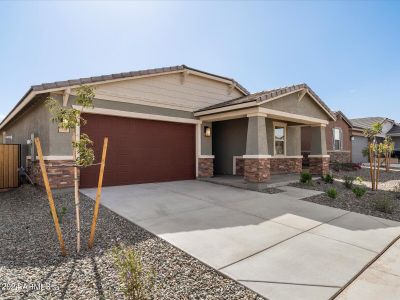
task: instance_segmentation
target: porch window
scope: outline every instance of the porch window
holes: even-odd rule
[[[274,155],[285,155],[286,151],[286,125],[284,124],[274,124]]]
[[[340,128],[333,128],[333,150],[341,150],[342,148],[342,138],[343,140],[342,129]]]

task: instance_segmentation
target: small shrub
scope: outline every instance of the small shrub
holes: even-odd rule
[[[326,183],[328,184],[332,184],[334,181],[333,176],[329,174],[328,174],[324,176],[322,176],[322,180]]]
[[[308,172],[302,172],[300,175],[300,182],[303,183],[309,183],[307,184],[311,183],[312,179],[312,175]]]
[[[362,187],[354,187],[352,190],[355,195],[357,198],[361,198],[366,192],[366,189]]]
[[[357,176],[355,179],[356,182],[360,184],[363,182],[363,178],[361,176]]]
[[[385,213],[392,214],[397,205],[396,204],[393,200],[386,197],[381,197],[383,198],[377,198],[373,200],[373,206],[375,210]]]
[[[352,189],[353,187],[353,185],[355,178],[351,176],[344,176],[344,183],[343,183],[346,188],[348,189]]]
[[[132,300],[146,300],[151,298],[151,291],[153,290],[155,283],[155,275],[153,271],[146,270],[143,265],[140,255],[131,247],[120,246],[113,249],[114,262],[118,270],[120,281],[123,287],[123,291],[127,299]]]
[[[336,188],[332,188],[328,189],[326,193],[327,193],[327,194],[330,198],[335,199],[337,196],[337,192]]]

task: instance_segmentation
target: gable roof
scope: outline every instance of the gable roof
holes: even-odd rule
[[[183,65],[174,66],[159,68],[134,71],[120,73],[116,73],[107,75],[103,75],[92,77],[88,77],[76,79],[62,81],[58,81],[49,83],[45,83],[38,85],[34,85],[31,87],[32,91],[44,91],[50,89],[68,87],[87,84],[100,83],[105,81],[122,79],[148,75],[156,75],[170,72],[187,70],[196,72],[225,80],[230,81],[241,90],[246,96],[250,92],[237,82],[234,79],[214,74],[189,67],[183,64]]]
[[[322,107],[329,116],[335,121],[335,115],[320,97],[306,84],[302,83],[297,85],[290,86],[269,90],[251,94],[246,96],[237,98],[206,107],[200,110],[196,111],[198,113],[225,107],[232,107],[233,110],[235,105],[237,105],[254,102],[254,106],[258,105],[265,101],[270,100],[288,95],[295,92],[305,90],[315,101],[318,105]]]
[[[249,91],[233,79],[199,70],[194,68],[189,67],[183,64],[183,65],[159,68],[141,70],[135,71],[90,77],[81,78],[69,80],[46,83],[31,86],[30,88],[1,122],[0,125],[0,129],[4,127],[14,116],[21,109],[33,99],[36,95],[57,90],[61,90],[82,85],[89,85],[106,82],[122,80],[144,76],[159,75],[165,73],[185,71],[186,70],[195,73],[196,75],[203,76],[216,80],[220,79],[226,81],[243,93],[245,95],[250,94]]]
[[[400,124],[394,124],[394,126],[386,133],[389,135],[400,135]]]
[[[350,120],[354,127],[361,129],[365,129],[370,128],[373,124],[378,123],[383,123],[387,120],[394,123],[394,121],[390,119],[383,117],[366,117],[362,118],[358,118],[350,119]]]
[[[346,116],[342,111],[337,111],[335,112],[336,116],[339,115],[340,115],[345,122],[351,127],[353,127],[353,124],[352,123]]]

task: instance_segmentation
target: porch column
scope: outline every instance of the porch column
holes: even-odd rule
[[[214,169],[214,157],[212,154],[212,122],[206,122],[201,124],[198,124],[196,129],[197,143],[198,160],[197,165],[197,176],[203,178],[207,177],[211,177],[215,174],[213,173]]]
[[[289,173],[300,173],[302,170],[302,162],[303,158],[301,154],[301,126],[287,126],[287,143],[286,152],[287,158],[280,160],[284,163],[288,166]]]
[[[309,157],[310,169],[310,174],[320,175],[324,175],[328,174],[329,170],[329,160],[330,156],[327,154],[326,137],[326,126],[324,125],[317,126],[311,127],[311,149]]]
[[[265,120],[266,116],[265,114],[255,114],[253,115],[248,115],[248,124],[246,146],[246,154],[243,156],[244,160],[244,177],[246,181],[258,183],[267,181],[270,177],[270,155],[268,155],[267,138],[266,124]]]

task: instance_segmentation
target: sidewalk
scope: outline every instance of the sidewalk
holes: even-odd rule
[[[392,300],[396,300],[400,299],[400,239],[379,258],[339,295],[336,299],[345,300],[374,300],[379,299]]]

